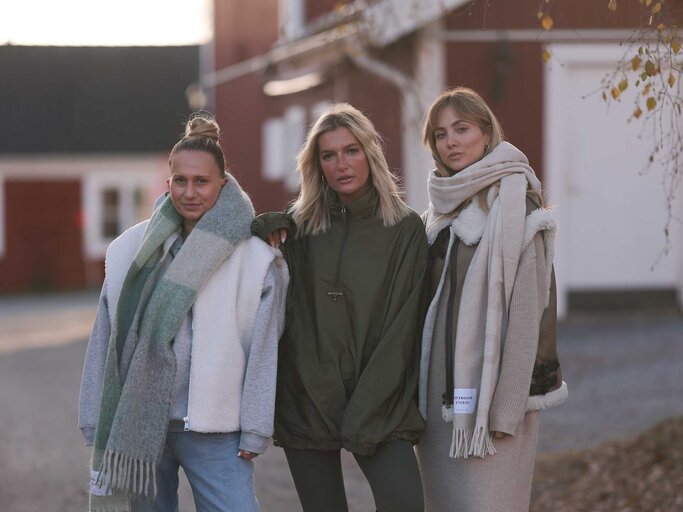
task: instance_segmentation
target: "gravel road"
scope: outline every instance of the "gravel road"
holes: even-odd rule
[[[0,297],[0,408],[3,427],[0,431],[0,509],[6,512],[75,512],[85,510],[88,454],[77,426],[77,396],[87,337],[95,311],[97,296],[91,293],[44,297]],[[662,418],[683,413],[683,316],[673,314],[640,316],[631,314],[575,317],[561,324],[559,335],[560,352],[565,380],[569,383],[570,399],[564,406],[543,413],[539,449],[541,456],[551,451],[580,449],[595,446],[605,441],[631,437],[648,428]],[[264,512],[300,511],[282,450],[272,447],[256,463],[257,494]],[[350,509],[355,512],[374,511],[370,492],[352,457],[345,455],[344,460]],[[188,486],[185,482],[181,489],[181,511],[194,511]]]

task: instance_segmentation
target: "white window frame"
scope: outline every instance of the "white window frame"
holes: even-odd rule
[[[141,221],[135,215],[134,195],[136,190],[142,190],[143,194],[149,194],[154,188],[156,175],[142,172],[124,172],[118,171],[92,174],[84,177],[82,192],[82,202],[84,214],[84,249],[86,257],[92,259],[104,258],[106,250],[112,239],[104,236],[102,232],[103,213],[102,192],[106,189],[114,189],[118,191],[120,200],[119,209],[119,224],[123,231]]]
[[[305,21],[305,0],[279,0],[278,5],[278,24],[282,40],[289,40],[298,38],[303,32]]]
[[[286,188],[293,193],[299,190],[299,184],[296,157],[304,142],[306,131],[306,109],[298,104],[288,107],[282,117],[267,118],[264,122],[261,129],[262,139],[262,174],[265,179],[271,181],[281,180]]]

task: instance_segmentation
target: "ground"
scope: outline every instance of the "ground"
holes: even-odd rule
[[[535,469],[532,512],[671,512],[683,510],[683,417],[667,419],[632,440],[606,443],[597,448],[564,453],[542,454],[537,460]]]
[[[683,378],[683,316],[675,314],[657,315],[620,314],[570,318],[561,324],[558,335],[563,374],[569,386],[569,401],[542,414],[532,511],[537,512],[670,512],[683,510],[683,419]],[[95,293],[38,297],[0,297],[0,509],[4,512],[78,512],[86,510],[89,450],[85,448],[77,425],[77,397],[86,343],[98,299]],[[263,512],[301,511],[281,449],[272,447],[255,462],[257,492]],[[344,453],[343,462],[351,512],[368,512],[374,510],[371,493],[352,457]],[[188,485],[181,486],[181,512],[194,511]]]

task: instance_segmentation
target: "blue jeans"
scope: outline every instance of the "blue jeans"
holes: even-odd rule
[[[132,512],[178,512],[178,468],[182,467],[190,483],[197,512],[257,512],[259,507],[255,496],[253,477],[253,462],[238,457],[240,432],[221,434],[204,434],[190,431],[186,432],[168,432],[161,460],[157,470],[157,496],[154,503],[149,503],[145,498],[139,498],[133,501]]]

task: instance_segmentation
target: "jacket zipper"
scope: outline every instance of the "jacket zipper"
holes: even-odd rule
[[[350,224],[348,212],[345,206],[342,206],[341,211],[344,221],[345,227],[337,263],[334,284],[334,289],[328,292],[328,296],[332,298],[333,302],[336,302],[342,298],[343,294],[340,283],[340,270],[346,243],[349,234]]]

